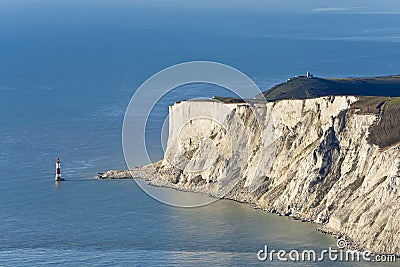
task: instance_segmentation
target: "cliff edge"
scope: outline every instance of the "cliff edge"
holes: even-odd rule
[[[296,217],[300,219],[321,224],[324,231],[348,237],[361,250],[365,249],[378,253],[391,253],[400,255],[400,174],[399,99],[387,97],[330,96],[317,98],[284,100],[254,104],[238,103],[223,103],[216,101],[184,101],[170,106],[170,124],[168,146],[163,160],[152,165],[139,168],[132,171],[112,171],[102,174],[100,178],[128,178],[132,176],[144,178],[151,184],[202,193],[248,203],[265,210]]]

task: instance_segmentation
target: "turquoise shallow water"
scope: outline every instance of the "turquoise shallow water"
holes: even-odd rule
[[[58,264],[67,266],[86,265],[238,265],[259,264],[255,253],[267,244],[275,249],[309,248],[322,249],[335,245],[335,239],[315,231],[316,226],[269,214],[238,203],[224,200],[204,207],[193,209],[176,208],[157,202],[141,191],[134,181],[100,181],[93,178],[98,171],[126,168],[121,145],[121,130],[124,112],[135,89],[146,79],[163,68],[176,63],[192,60],[213,60],[232,65],[249,75],[264,89],[293,75],[301,74],[308,69],[322,76],[354,76],[398,73],[397,64],[400,58],[398,37],[400,25],[396,15],[340,15],[336,14],[290,15],[266,15],[258,13],[194,11],[123,8],[105,9],[87,6],[21,5],[0,4],[0,130],[0,266],[25,266]],[[167,113],[167,106],[178,100],[201,96],[224,94],[219,87],[199,86],[184,87],[163,98],[152,115],[149,127],[150,148],[155,159],[161,157],[159,136],[160,124]],[[54,160],[59,156],[62,161],[62,172],[67,181],[58,185],[54,183]],[[145,155],[137,155],[137,165],[145,163]],[[286,24],[279,23],[284,17]]]

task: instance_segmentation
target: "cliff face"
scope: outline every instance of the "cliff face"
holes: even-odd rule
[[[381,114],[362,112],[350,106],[359,99],[350,95],[299,100],[283,100],[275,102],[252,104],[225,104],[213,101],[187,101],[175,104],[170,109],[170,129],[168,145],[164,160],[154,165],[160,175],[145,177],[155,184],[204,193],[250,203],[260,208],[323,224],[322,229],[350,237],[361,249],[367,249],[379,253],[391,253],[400,254],[400,144],[395,144],[382,148],[368,141],[369,130],[380,118]]]

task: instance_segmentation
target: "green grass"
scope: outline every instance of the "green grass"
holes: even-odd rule
[[[226,104],[231,103],[244,103],[245,101],[245,100],[238,98],[226,97],[218,96],[214,96],[213,99],[217,100]]]
[[[400,97],[396,97],[392,99],[387,102],[387,106],[400,106]]]
[[[351,109],[360,113],[365,114],[378,114],[381,112],[381,108],[383,104],[385,104],[389,99],[390,101],[390,97],[381,97],[365,96],[367,97],[362,97],[356,102],[351,105]]]
[[[334,95],[346,95],[369,96],[400,96],[400,75],[395,76],[389,76],[366,78],[350,78],[336,79],[312,78],[298,77],[292,78],[286,82],[277,85],[255,97],[261,100],[263,96],[268,101],[273,101],[282,99],[301,98],[309,98]]]
[[[369,129],[369,135],[367,139],[369,143],[377,145],[381,148],[389,147],[400,142],[400,97],[362,97],[360,100],[352,104],[350,111],[363,114],[375,114],[380,117]]]

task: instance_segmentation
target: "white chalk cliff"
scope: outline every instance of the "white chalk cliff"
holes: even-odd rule
[[[400,145],[396,143],[383,149],[367,141],[370,126],[379,119],[379,115],[358,112],[349,106],[359,99],[352,96],[337,96],[298,100],[282,100],[274,102],[236,103],[226,104],[216,101],[184,101],[170,106],[170,124],[168,144],[164,159],[154,165],[159,175],[145,175],[147,167],[134,170],[132,175],[144,177],[154,184],[203,193],[249,203],[262,209],[288,215],[311,222],[321,223],[323,230],[348,237],[361,249],[367,249],[377,253],[389,253],[400,254]],[[126,173],[104,173],[104,178],[117,177],[126,177]]]

